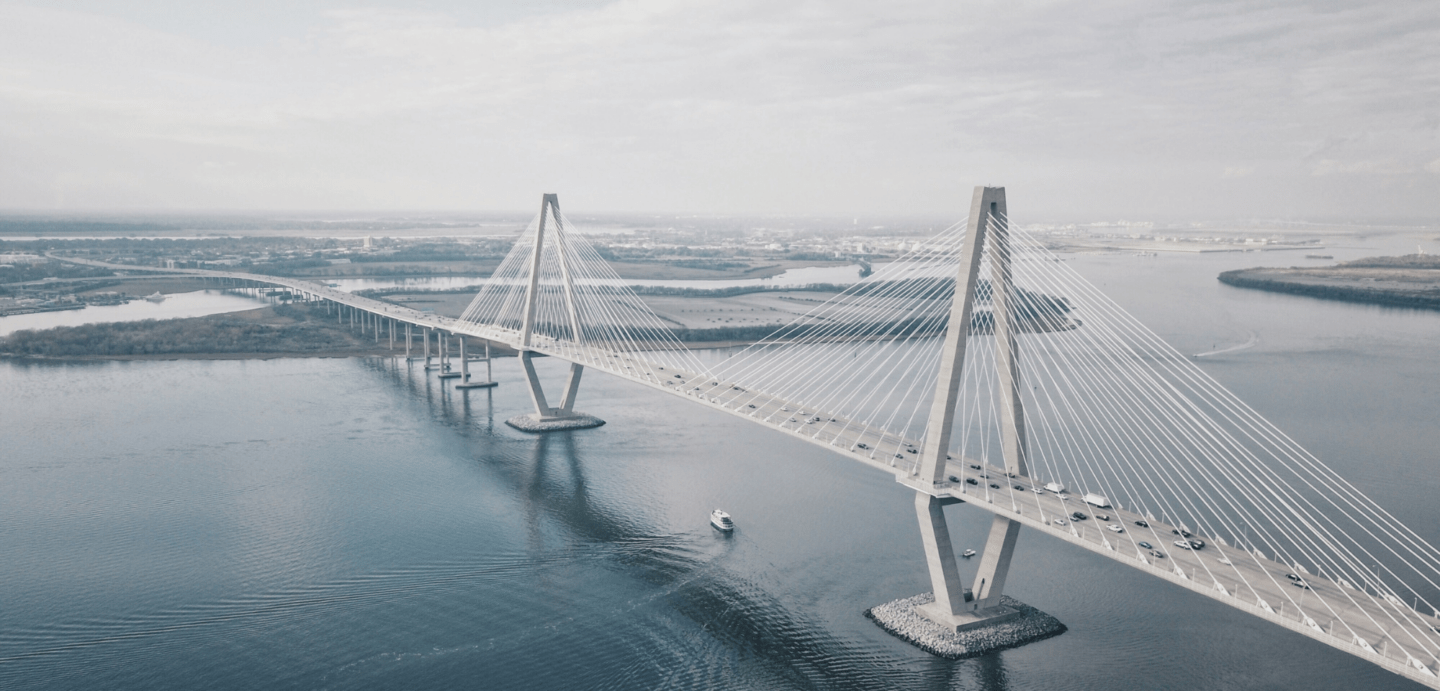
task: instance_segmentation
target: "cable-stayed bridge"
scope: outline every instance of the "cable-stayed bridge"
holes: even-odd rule
[[[1012,615],[1001,599],[1020,526],[1030,527],[1324,643],[1434,688],[1440,688],[1440,552],[1174,350],[1008,219],[1003,188],[976,188],[969,219],[937,234],[760,342],[717,362],[687,349],[562,215],[555,195],[545,195],[540,212],[458,320],[423,313],[298,280],[225,272],[188,271],[230,281],[284,286],[299,295],[337,305],[336,319],[350,319],[380,338],[420,332],[428,352],[433,332],[503,344],[519,352],[535,408],[511,424],[534,431],[592,426],[601,421],[576,409],[584,369],[597,369],[800,438],[885,472],[913,490],[935,600],[924,616],[952,630],[985,627]],[[965,581],[952,545],[942,506],[966,502],[995,515],[973,579]],[[547,395],[532,360],[544,355],[572,363],[558,396]]]

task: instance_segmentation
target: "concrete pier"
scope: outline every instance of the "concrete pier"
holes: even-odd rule
[[[441,332],[437,332],[440,343],[440,351],[441,373],[438,378],[443,380],[461,378],[461,372],[452,371],[451,360],[449,353],[449,345],[450,335]]]
[[[491,360],[490,345],[488,341],[485,342],[485,357],[483,361],[486,363],[487,376],[485,381],[471,381],[469,367],[469,360],[466,350],[465,338],[462,334],[459,340],[461,367],[461,380],[454,388],[463,390],[477,388],[487,388],[496,386],[497,382],[493,381],[493,373],[491,369]]]
[[[958,630],[937,623],[922,612],[928,606],[933,606],[935,599],[931,592],[897,600],[867,610],[864,614],[887,632],[933,655],[954,660],[970,658],[1024,645],[1062,634],[1067,630],[1066,626],[1052,616],[1008,596],[1000,596],[1001,604],[995,608],[1009,611],[1007,615],[974,622]]]

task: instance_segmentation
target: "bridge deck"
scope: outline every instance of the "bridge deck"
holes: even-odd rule
[[[1294,569],[1198,534],[1208,545],[1197,552],[1173,546],[1172,527],[1119,508],[1096,509],[1063,495],[1036,491],[1033,478],[1006,476],[1002,469],[967,467],[974,461],[950,460],[947,475],[957,480],[932,487],[909,474],[914,460],[906,456],[919,442],[877,432],[862,424],[691,371],[669,369],[643,358],[624,355],[593,345],[533,338],[529,350],[591,367],[735,415],[829,449],[848,458],[892,474],[900,482],[926,494],[957,499],[1163,579],[1372,662],[1428,686],[1440,689],[1440,659],[1425,651],[1440,649],[1440,619],[1320,576],[1300,574],[1311,590],[1301,589],[1285,576]],[[141,270],[257,282],[281,286],[408,324],[479,338],[522,349],[519,331],[453,319],[355,295],[308,281],[236,272],[138,267],[64,258],[68,261],[130,271]],[[1071,512],[1110,514],[1111,521],[1070,521]],[[1146,539],[1168,557],[1159,560],[1133,543]],[[1396,622],[1420,622],[1431,630],[1416,635]],[[1121,524],[1125,533],[1111,533],[1100,523]],[[1150,529],[1136,527],[1138,520],[1148,521]],[[1054,518],[1065,518],[1066,525],[1055,524]]]

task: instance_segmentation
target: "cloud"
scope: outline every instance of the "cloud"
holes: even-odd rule
[[[1440,28],[1427,1],[1313,7],[1305,3],[958,2],[933,0],[888,3],[621,0],[479,16],[459,6],[419,12],[377,1],[372,7],[291,16],[294,25],[273,36],[243,22],[228,36],[198,19],[158,21],[152,16],[52,10],[42,6],[0,5],[0,153],[0,207],[45,207],[61,188],[69,204],[246,208],[525,208],[540,191],[566,192],[570,208],[759,212],[947,212],[964,205],[967,185],[1000,181],[1025,208],[1052,215],[1210,212],[1206,196],[1226,194],[1228,212],[1258,214],[1343,214],[1324,180],[1342,174],[1363,179],[1414,175],[1440,151],[1432,110],[1440,95]],[[1440,201],[1420,189],[1395,203],[1402,213],[1435,214]]]

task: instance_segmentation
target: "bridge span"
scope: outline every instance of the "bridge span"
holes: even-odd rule
[[[274,286],[307,301],[323,301],[379,336],[422,335],[428,355],[430,333],[503,345],[519,353],[535,409],[510,424],[532,431],[585,427],[600,421],[575,409],[584,369],[595,369],[809,442],[887,474],[913,490],[935,602],[918,612],[948,634],[990,626],[1013,614],[1000,600],[1020,527],[1052,536],[1440,690],[1440,552],[1314,458],[1124,312],[1008,220],[1003,187],[974,190],[970,217],[756,345],[711,364],[685,347],[564,219],[555,195],[544,195],[541,211],[460,319],[450,318],[356,295],[310,281],[237,272],[125,266],[61,257],[77,263],[202,277],[237,286]],[[968,586],[950,540],[943,507],[964,502],[993,514],[990,537]],[[572,363],[557,406],[552,404],[531,360],[541,355]]]

